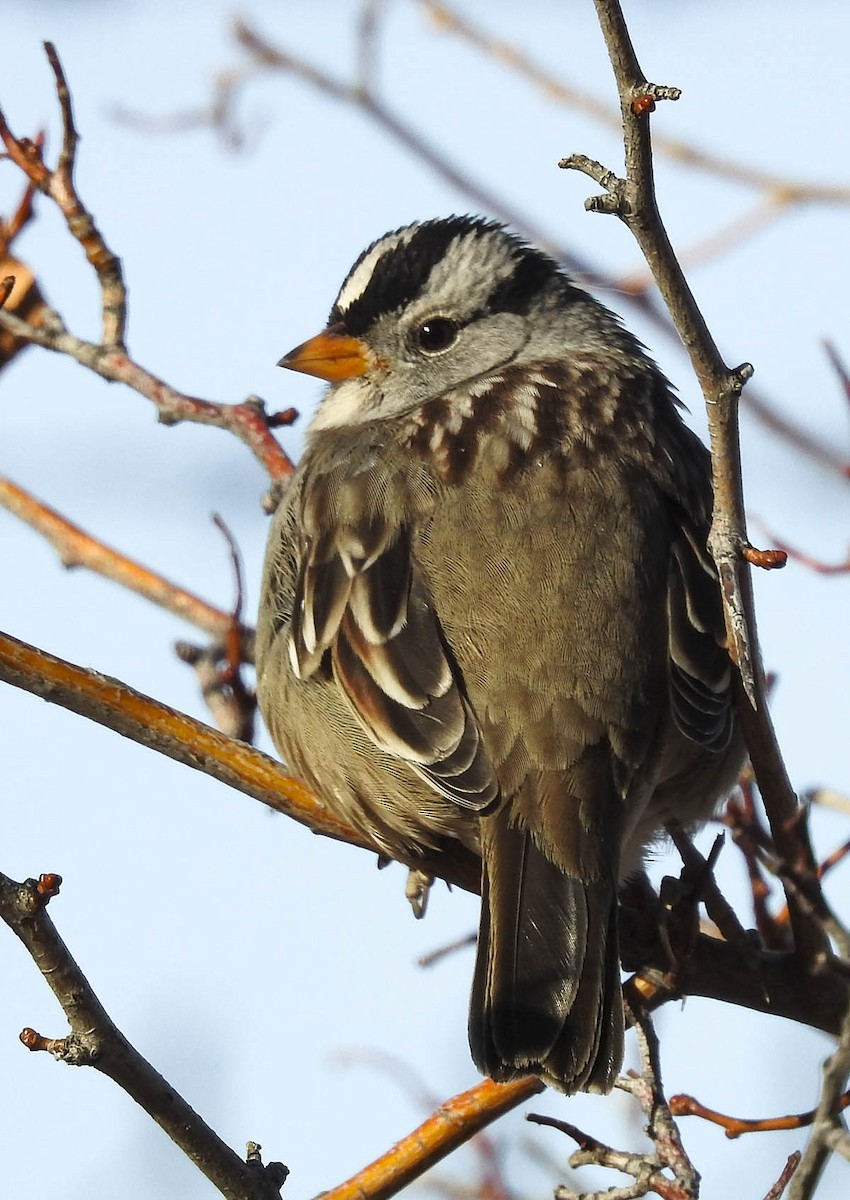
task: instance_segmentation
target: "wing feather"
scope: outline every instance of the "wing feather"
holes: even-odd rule
[[[484,811],[498,798],[498,782],[478,721],[465,693],[462,676],[447,648],[440,622],[414,557],[406,530],[372,516],[356,526],[344,525],[306,542],[299,573],[290,636],[290,659],[297,675],[304,680],[316,671],[328,654],[336,678],[355,716],[378,748],[407,762],[433,789],[466,809]]]
[[[726,749],[733,734],[732,670],[725,644],[725,631],[720,591],[714,563],[688,519],[680,519],[672,550],[668,589],[670,684],[673,716],[679,728],[687,737],[718,753]]]

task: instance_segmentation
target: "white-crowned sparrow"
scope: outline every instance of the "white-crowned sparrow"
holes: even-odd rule
[[[280,364],[331,382],[307,431],[307,450],[272,524],[266,562],[257,643],[259,701],[273,739],[290,766],[312,783],[326,802],[392,856],[457,839],[483,855],[482,913],[469,1023],[471,1051],[477,1067],[497,1080],[535,1073],[567,1092],[610,1090],[622,1062],[623,1022],[617,934],[617,882],[640,865],[642,850],[669,816],[688,824],[705,817],[733,784],[744,754],[734,714],[717,576],[706,546],[712,499],[707,451],[681,420],[666,379],[616,317],[572,283],[553,260],[486,219],[453,217],[404,227],[379,239],[356,260],[337,298],[325,331],[289,353]]]

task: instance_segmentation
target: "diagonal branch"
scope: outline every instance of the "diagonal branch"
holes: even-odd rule
[[[438,28],[456,36],[483,53],[504,64],[537,87],[546,96],[580,111],[617,131],[621,128],[620,115],[614,106],[566,82],[562,77],[554,75],[514,44],[488,34],[467,16],[435,0],[420,0],[420,6],[431,16]],[[718,155],[669,134],[659,134],[654,137],[655,150],[684,166],[761,190],[778,204],[817,203],[832,205],[850,205],[850,185],[822,183],[790,178],[756,168],[750,164]]]
[[[136,742],[206,774],[324,835],[380,854],[380,850],[369,839],[325,808],[310,787],[287,773],[281,765],[267,755],[110,678],[60,659],[0,632],[0,679],[95,721]],[[470,891],[478,891],[480,870],[477,858],[457,844],[427,858],[406,860],[406,866],[430,871]]]
[[[246,444],[263,466],[273,481],[289,479],[294,469],[293,464],[271,433],[272,425],[289,423],[297,416],[289,409],[283,414],[267,415],[263,401],[256,397],[250,397],[240,404],[221,403],[202,399],[181,392],[140,365],[122,349],[90,342],[67,332],[56,310],[49,310],[40,327],[4,311],[0,311],[0,328],[5,328],[16,337],[48,350],[66,355],[110,382],[120,382],[152,401],[162,424],[170,426],[186,421],[226,429]]]
[[[273,72],[284,72],[306,83],[328,99],[350,105],[368,117],[379,129],[429,168],[446,183],[468,197],[474,205],[507,223],[525,231],[530,240],[547,249],[579,275],[586,277],[594,274],[589,263],[566,246],[554,243],[550,234],[527,215],[509,205],[501,195],[470,175],[466,170],[391,109],[362,78],[352,85],[336,77],[322,67],[272,43],[244,20],[237,18],[234,28],[236,41],[251,58],[252,75],[258,68]],[[641,308],[649,312],[652,306],[638,302]]]
[[[839,1115],[842,1108],[842,1097],[850,1072],[850,1005],[843,1022],[837,1047],[823,1067],[823,1082],[818,1105],[815,1112],[812,1135],[795,1174],[788,1195],[788,1200],[812,1200],[823,1172],[832,1151],[837,1151],[850,1159],[850,1142],[844,1122]]]
[[[55,550],[66,568],[83,567],[128,589],[219,639],[224,639],[232,628],[233,618],[231,614],[208,603],[193,593],[173,583],[95,538],[10,480],[0,476],[0,505],[44,537]],[[251,638],[253,631],[243,627],[243,638]]]
[[[20,884],[0,874],[0,916],[22,941],[58,999],[68,1019],[71,1033],[63,1039],[47,1039],[27,1028],[20,1038],[31,1050],[47,1050],[70,1065],[90,1065],[113,1080],[152,1117],[228,1200],[274,1200],[288,1171],[279,1162],[262,1166],[252,1154],[243,1163],[164,1078],[138,1053],[114,1024],[45,911],[46,901],[57,892],[62,879],[52,874]],[[388,1200],[490,1124],[545,1088],[537,1078],[525,1078],[502,1085],[488,1079],[439,1105],[433,1115],[390,1150],[346,1182],[322,1194],[325,1200]]]
[[[344,1183],[323,1193],[315,1200],[388,1200],[488,1125],[544,1089],[545,1085],[535,1077],[528,1077],[500,1085],[487,1078],[471,1089],[445,1102],[420,1126],[398,1142],[392,1149]]]
[[[43,875],[39,881],[16,882],[0,874],[0,915],[28,950],[65,1012],[71,1031],[67,1038],[46,1040],[29,1028],[24,1030],[20,1039],[32,1050],[45,1049],[68,1064],[91,1066],[114,1081],[141,1106],[228,1200],[277,1200],[287,1170],[280,1163],[272,1163],[265,1167],[255,1161],[243,1162],[121,1033],[108,1014],[46,913],[46,901],[59,890],[60,877]]]

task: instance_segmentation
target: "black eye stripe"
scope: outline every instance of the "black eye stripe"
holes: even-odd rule
[[[394,246],[381,255],[364,290],[344,311],[335,303],[329,318],[329,324],[342,322],[347,332],[355,336],[363,335],[382,315],[401,310],[422,295],[431,273],[455,240],[464,237],[482,238],[499,232],[510,247],[513,268],[508,276],[495,285],[484,308],[484,312],[512,312],[524,316],[548,281],[561,277],[568,289],[570,283],[561,274],[556,262],[543,252],[528,246],[504,230],[498,223],[481,218],[463,216],[429,221],[417,226],[408,241]],[[349,273],[349,277],[361,262],[384,239],[379,239],[358,258]]]

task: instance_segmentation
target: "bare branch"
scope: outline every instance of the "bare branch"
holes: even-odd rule
[[[7,478],[0,477],[0,506],[20,519],[45,538],[57,552],[63,565],[70,569],[84,567],[128,589],[217,638],[224,639],[232,625],[232,615],[208,603],[193,593],[175,584],[93,537]],[[241,633],[246,642],[251,640],[254,631],[242,626]]]
[[[312,791],[268,756],[113,680],[40,651],[0,633],[0,679],[75,712],[214,778],[321,834],[378,853],[378,848],[324,807]],[[679,964],[674,987],[659,984],[669,965],[669,952],[656,933],[650,941],[644,928],[630,939],[624,929],[623,953],[644,964],[640,973],[642,993],[656,995],[658,1004],[682,995],[700,995],[786,1018],[837,1034],[848,1002],[848,980],[840,971],[825,969],[807,975],[792,955],[762,953],[754,959],[749,946],[731,945],[700,934],[685,961]],[[477,859],[456,842],[423,859],[404,858],[405,865],[431,873],[466,890],[479,891],[481,870]]]
[[[361,19],[356,80],[349,84],[334,77],[317,65],[274,45],[240,20],[235,27],[236,38],[252,57],[246,65],[219,73],[211,103],[202,108],[158,118],[120,111],[121,119],[152,131],[174,132],[205,125],[217,130],[231,148],[240,148],[248,141],[233,112],[239,90],[266,71],[287,72],[327,97],[356,108],[414,156],[469,199],[471,204],[509,223],[569,267],[584,284],[621,292],[664,336],[676,336],[667,311],[647,289],[646,277],[617,279],[592,264],[525,215],[507,205],[503,197],[459,167],[394,112],[390,105],[376,96],[375,69],[376,15],[382,7],[380,0],[366,0]],[[746,407],[771,432],[792,444],[797,451],[846,480],[850,479],[850,460],[781,414],[751,386],[742,394]],[[757,186],[761,180],[770,193],[766,207],[778,210],[797,202],[843,203],[849,191],[845,187],[779,180],[773,189],[773,177],[765,176],[748,181]],[[613,108],[574,92],[571,101],[608,120],[620,122]],[[702,153],[679,142],[681,160],[700,165]],[[728,240],[737,235],[733,227],[717,236]],[[749,169],[738,164],[728,163],[729,171]],[[425,6],[447,13],[444,5]],[[461,21],[455,14],[447,14],[447,21]],[[726,162],[716,159],[718,170]]]
[[[801,1128],[811,1125],[815,1119],[815,1110],[772,1118],[747,1119],[729,1116],[704,1105],[692,1096],[685,1094],[678,1094],[671,1097],[669,1102],[671,1111],[675,1116],[697,1116],[724,1129],[727,1138],[734,1140],[746,1133],[761,1132],[773,1132]],[[836,1111],[842,1111],[850,1105],[850,1092],[846,1092],[840,1097]]]
[[[0,137],[10,158],[26,174],[30,187],[40,190],[58,206],[72,235],[79,242],[96,273],[101,292],[102,320],[102,343],[95,344],[69,334],[59,314],[39,302],[36,321],[32,316],[32,303],[19,312],[0,311],[0,331],[13,338],[67,355],[108,380],[123,382],[155,403],[161,423],[174,424],[186,420],[228,428],[249,446],[275,481],[290,476],[293,466],[272,435],[261,400],[253,397],[236,406],[201,400],[176,391],[128,357],[125,346],[127,299],[120,261],[111,251],[78,194],[73,177],[78,140],[69,88],[54,45],[44,43],[55,81],[63,122],[63,142],[56,168],[52,171],[43,163],[43,139],[17,138],[12,132],[0,109]],[[3,223],[3,243],[7,247],[12,235],[30,217],[27,196],[12,221]]]
[[[377,50],[380,24],[387,7],[387,0],[363,0],[357,31],[356,70],[356,82],[354,86],[361,94],[366,95],[373,91],[377,74]]]
[[[787,1200],[811,1200],[831,1152],[837,1149],[846,1159],[850,1157],[845,1127],[838,1114],[843,1107],[843,1095],[850,1072],[850,1007],[848,1005],[836,1050],[824,1065],[822,1090],[814,1118],[812,1135],[793,1178]]]
[[[781,1200],[782,1195],[798,1166],[801,1158],[801,1153],[795,1150],[788,1158],[783,1169],[775,1183],[769,1190],[764,1199],[765,1200]]]
[[[850,370],[832,342],[825,340],[823,344],[825,352],[842,389],[845,399],[850,403]]]
[[[65,354],[110,382],[121,382],[153,402],[160,422],[165,425],[175,425],[185,421],[227,429],[247,445],[264,467],[273,481],[289,478],[294,470],[293,464],[272,435],[263,402],[257,397],[250,397],[240,404],[228,404],[204,400],[180,392],[144,368],[120,349],[110,349],[74,336],[67,331],[59,315],[51,309],[40,328],[0,310],[0,328],[5,328],[14,336],[49,350]],[[273,424],[282,423],[279,418]]]
[[[528,216],[507,205],[503,197],[474,178],[399,116],[375,94],[371,86],[364,87],[361,81],[349,84],[333,76],[318,65],[273,44],[240,18],[235,25],[235,35],[240,46],[251,56],[254,66],[289,74],[309,85],[328,98],[350,105],[371,119],[376,126],[411,153],[417,161],[423,163],[447,183],[468,197],[473,204],[503,221],[525,231],[531,240],[546,248],[578,274],[586,277],[592,274],[591,266],[568,248],[554,243],[549,233]]]
[[[245,743],[228,738],[212,728],[110,678],[55,657],[0,632],[0,679],[95,721],[136,742],[213,777],[323,835],[378,853],[379,848],[324,807],[307,785],[286,773],[280,764]],[[457,844],[427,859],[411,859],[405,864],[415,869],[423,868],[470,891],[479,890],[479,860]]]
[[[433,1109],[438,1112],[444,1107],[425,1084],[419,1075],[405,1062],[393,1055],[373,1050],[355,1050],[343,1052],[335,1057],[346,1066],[361,1063],[372,1067],[395,1082],[412,1102],[425,1111]],[[480,1194],[488,1200],[510,1200],[510,1193],[504,1177],[503,1168],[496,1146],[491,1138],[483,1131],[483,1126],[472,1136],[470,1149],[477,1155],[480,1166]],[[475,1107],[471,1106],[470,1115],[475,1116]],[[446,1187],[446,1194],[451,1195],[450,1189]]]
[[[751,772],[747,771],[739,782],[739,795],[730,798],[721,817],[722,822],[731,832],[734,841],[743,856],[749,879],[756,927],[763,946],[770,950],[789,950],[791,946],[790,931],[786,923],[770,911],[771,888],[767,874],[776,874],[776,855],[769,832],[763,823],[756,806],[754,782]]]
[[[714,877],[713,868],[723,841],[723,834],[716,841],[708,861],[699,852],[678,822],[669,822],[666,828],[678,851],[684,864],[682,880],[692,888],[694,900],[705,904],[708,915],[726,941],[749,944],[749,937],[730,904],[722,894]]]
[[[47,1039],[27,1028],[20,1038],[31,1050],[44,1049],[68,1064],[90,1066],[112,1079],[141,1106],[228,1200],[276,1200],[287,1172],[281,1163],[273,1163],[264,1169],[261,1164],[241,1161],[160,1074],[140,1055],[114,1024],[46,913],[46,901],[58,892],[61,877],[44,874],[38,882],[32,879],[20,884],[0,874],[0,916],[24,944],[65,1012],[72,1032],[63,1039]]]
[[[44,46],[54,77],[63,122],[63,142],[56,168],[52,171],[44,164],[40,142],[17,137],[11,132],[4,115],[0,110],[0,136],[12,161],[26,174],[32,185],[54,201],[61,212],[72,235],[82,248],[95,271],[101,291],[103,331],[103,345],[115,349],[124,349],[126,318],[126,294],[120,261],[109,249],[92,216],[84,206],[76,190],[73,178],[78,140],[69,88],[53,43],[46,42]]]
[[[536,1124],[557,1128],[578,1143],[579,1149],[570,1156],[569,1165],[574,1168],[586,1165],[606,1167],[633,1176],[633,1183],[621,1188],[608,1188],[603,1191],[580,1193],[561,1185],[555,1191],[556,1200],[637,1200],[651,1192],[667,1200],[698,1200],[700,1178],[683,1147],[678,1129],[663,1094],[658,1054],[658,1042],[649,1018],[645,1013],[634,1013],[642,1066],[641,1075],[632,1073],[617,1080],[616,1086],[634,1096],[648,1120],[646,1131],[654,1145],[654,1152],[643,1154],[616,1150],[567,1122],[531,1113],[527,1119]]]

